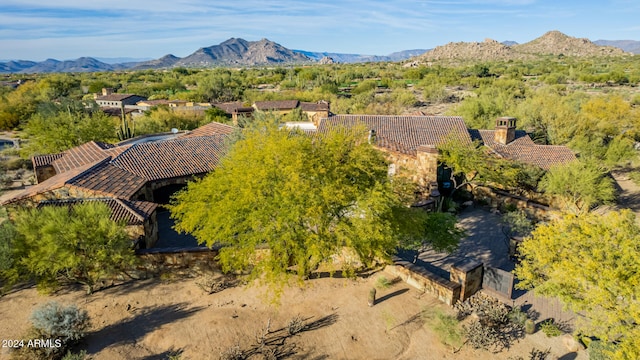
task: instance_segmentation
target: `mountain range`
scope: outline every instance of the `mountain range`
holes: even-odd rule
[[[401,61],[413,58],[417,61],[427,61],[451,59],[462,60],[491,60],[524,59],[542,55],[589,56],[615,56],[633,53],[640,53],[640,41],[626,40],[600,40],[593,42],[568,36],[558,31],[551,31],[538,38],[522,45],[512,41],[500,42],[488,39],[483,42],[465,42],[451,43],[431,49],[418,49],[401,51],[387,55],[370,55],[292,50],[267,39],[256,41],[248,41],[238,38],[231,38],[217,45],[201,48],[183,58],[168,54],[158,59],[139,61],[114,62],[115,59],[103,59],[104,61],[89,57],[82,57],[78,59],[61,61],[53,59],[38,62],[19,60],[0,62],[0,73],[94,72],[101,71],[155,69],[176,67],[201,68],[220,66],[252,66],[286,64],[307,64],[330,61],[340,63]]]

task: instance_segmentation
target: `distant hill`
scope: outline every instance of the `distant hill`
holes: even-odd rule
[[[601,46],[611,46],[616,47],[628,52],[636,54],[640,54],[640,41],[630,40],[595,40],[594,43]]]
[[[169,68],[175,65],[181,58],[175,56],[171,54],[168,54],[158,59],[141,62],[135,64],[130,68],[133,70],[156,69],[159,68]]]
[[[559,55],[580,57],[597,56],[618,56],[626,54],[623,50],[609,46],[600,46],[595,44],[588,39],[584,38],[577,38],[569,36],[558,31],[549,31],[542,36],[527,43],[513,46],[515,50],[521,53],[525,53],[539,55]]]
[[[516,58],[518,56],[511,47],[503,44],[495,40],[490,39],[486,39],[482,42],[452,42],[442,46],[439,46],[423,54],[419,59],[428,61],[441,60],[478,60],[482,61],[505,60]]]
[[[232,38],[220,44],[199,49],[190,55],[179,60],[174,64],[175,66],[194,67],[204,67],[226,65],[234,66],[239,65],[249,66],[282,63],[298,63],[309,62],[312,60],[304,55],[295,52],[267,39],[262,39],[258,41],[248,41],[238,38]]]
[[[18,60],[14,60],[16,61],[11,61],[0,63],[0,73],[11,73],[20,72],[24,70],[33,67],[38,63],[32,61]]]
[[[617,56],[626,55],[625,51],[640,53],[640,41],[624,40],[619,41],[599,40],[595,43],[585,39],[574,38],[557,31],[551,31],[534,40],[521,45],[513,41],[500,42],[490,39],[480,42],[454,42],[431,49],[416,49],[397,52],[387,55],[371,55],[291,50],[267,39],[256,41],[248,41],[238,38],[231,38],[217,45],[201,48],[182,59],[170,54],[157,59],[138,62],[131,58],[102,58],[82,57],[76,60],[61,61],[53,59],[37,62],[22,60],[13,60],[0,63],[0,73],[92,72],[129,69],[134,70],[170,68],[179,66],[191,68],[203,68],[217,66],[251,66],[285,64],[298,64],[318,62],[329,63],[383,62],[400,61],[412,58],[412,66],[424,61],[446,60],[483,61],[519,59],[529,59],[546,55],[585,56]],[[115,61],[127,60],[121,63]]]
[[[462,42],[450,43],[443,46],[439,46],[421,56],[419,60],[427,61],[442,60],[479,60],[483,61],[502,60],[528,59],[548,55],[581,57],[598,56],[622,56],[626,54],[623,50],[609,46],[598,46],[587,39],[571,37],[558,31],[550,31],[538,38],[523,44],[508,42],[501,43],[495,40],[487,39],[482,42]]]
[[[319,61],[325,57],[331,57],[335,63],[354,63],[377,62],[402,61],[424,53],[429,49],[414,49],[412,50],[406,50],[392,53],[388,55],[375,55],[355,54],[343,53],[321,52],[316,52],[300,50],[292,50],[295,52],[300,53],[314,60]]]

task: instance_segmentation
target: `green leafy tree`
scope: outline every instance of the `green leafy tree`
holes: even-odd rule
[[[633,213],[629,209],[600,215],[592,213],[569,215],[537,227],[532,233],[518,248],[521,260],[515,271],[516,276],[521,280],[517,286],[524,289],[533,289],[536,293],[546,296],[557,297],[572,310],[586,315],[589,320],[581,324],[583,333],[592,334],[606,341],[615,341],[619,343],[611,355],[615,359],[640,359],[640,327],[640,257],[640,228]]]
[[[388,259],[408,236],[405,224],[418,222],[412,210],[403,204],[404,194],[398,194],[387,176],[387,164],[383,156],[368,143],[365,129],[341,129],[312,138],[299,133],[278,129],[275,121],[270,124],[256,125],[247,128],[215,170],[203,179],[189,184],[185,191],[178,193],[170,208],[177,230],[192,233],[199,241],[209,246],[220,245],[219,261],[224,271],[250,270],[252,276],[272,285],[276,296],[294,273],[299,280],[306,278],[324,263],[347,248],[353,250],[365,266]]]
[[[99,280],[121,273],[136,262],[131,240],[122,223],[116,223],[110,219],[111,211],[104,203],[88,202],[69,207],[46,206],[40,209],[26,209],[17,211],[14,222],[17,235],[13,252],[14,265],[12,271],[13,279],[18,275],[34,276],[39,286],[45,289],[56,287],[60,279],[85,285],[88,293],[93,292]]]
[[[25,128],[25,132],[27,135],[28,142],[25,147],[25,151],[28,155],[57,153],[93,140],[98,141],[111,142],[116,140],[116,125],[118,121],[100,111],[89,113],[62,110],[51,115],[39,114],[32,116]]]
[[[540,187],[545,193],[556,196],[561,199],[564,207],[568,210],[575,212],[586,212],[596,205],[612,201],[615,199],[615,190],[612,179],[606,175],[606,170],[593,161],[577,160],[567,164],[552,167],[542,179],[540,183]]]
[[[519,164],[500,158],[488,154],[485,148],[477,142],[466,144],[457,140],[453,137],[450,137],[437,147],[440,153],[439,161],[452,169],[452,174],[451,179],[454,184],[454,191],[468,184],[484,184],[488,183],[497,184],[507,187],[511,187],[517,185],[518,181],[522,176],[520,174],[523,169]],[[457,177],[462,177],[464,181],[458,182]]]

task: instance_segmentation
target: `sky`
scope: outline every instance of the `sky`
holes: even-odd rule
[[[482,41],[487,38],[502,41],[528,42],[551,30],[558,30],[570,36],[595,40],[640,40],[640,0],[399,0],[395,1],[369,0],[229,0],[225,1],[187,0],[0,0],[0,59],[18,59],[40,61],[50,58],[68,60],[86,56],[102,58],[158,58],[170,53],[183,58],[200,48],[218,44],[232,37],[255,41],[266,38],[290,49],[376,55],[385,55],[397,51],[412,49],[428,49],[451,42]]]

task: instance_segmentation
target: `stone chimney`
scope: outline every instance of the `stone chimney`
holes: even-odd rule
[[[506,145],[513,141],[515,138],[516,122],[516,118],[512,117],[499,117],[496,121],[496,125],[494,133],[494,142],[499,144]]]
[[[114,90],[113,88],[102,88],[102,95],[105,96],[112,94],[113,94]]]

